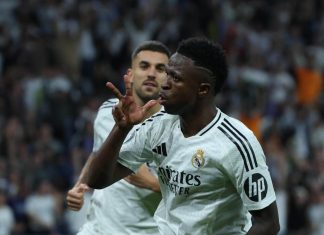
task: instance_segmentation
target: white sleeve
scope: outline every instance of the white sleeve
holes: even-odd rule
[[[153,157],[150,144],[151,133],[152,129],[151,130],[152,123],[144,122],[139,126],[135,126],[129,134],[123,144],[119,155],[118,162],[128,168],[135,172],[137,171],[140,166],[144,163],[149,163],[153,161]]]
[[[104,105],[106,102],[99,108],[96,118],[94,122],[94,138],[93,151],[97,151],[105,140],[111,131],[115,123],[112,113],[112,107],[116,104],[111,103],[111,105]]]
[[[242,138],[242,144],[240,144],[239,148],[235,148],[230,157],[227,158],[223,165],[242,200],[247,210],[259,210],[266,207],[276,200],[275,192],[267,165],[264,153],[260,144],[255,136],[252,134],[246,135],[246,139]]]

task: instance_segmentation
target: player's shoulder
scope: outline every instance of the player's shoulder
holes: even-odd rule
[[[111,98],[103,102],[99,108],[99,111],[103,109],[103,110],[106,109],[111,109],[116,105],[117,105],[119,100],[116,98]]]
[[[116,105],[118,104],[118,99],[114,98],[112,98],[107,100],[102,103],[98,110],[98,114],[99,116],[101,115],[105,115],[109,114],[110,115],[112,111],[112,108]]]
[[[140,129],[141,126],[162,126],[166,129],[168,125],[172,125],[177,118],[177,116],[175,115],[171,115],[165,112],[163,108],[161,110],[145,120],[143,123],[141,123],[137,129]]]
[[[264,161],[264,156],[262,148],[259,142],[253,132],[243,123],[239,119],[223,114],[223,117],[218,127],[217,127],[220,132],[220,137],[218,141],[222,142],[221,151],[223,151],[224,155],[220,157],[223,162],[228,161],[233,168],[234,171],[239,169],[242,165],[241,166],[242,160],[246,171],[256,168],[261,163],[258,161]],[[232,159],[236,159],[235,161]],[[236,167],[232,166],[236,165]]]
[[[250,139],[255,137],[253,132],[243,123],[238,119],[230,116],[226,114],[222,113],[222,118],[220,124],[219,123],[218,129],[222,130],[222,132],[225,132],[231,135],[240,136],[244,138]]]
[[[102,122],[102,121],[104,122],[107,120],[113,120],[112,112],[112,108],[116,105],[118,104],[118,99],[114,98],[110,99],[109,99],[103,102],[99,108],[97,113],[95,123]]]
[[[149,118],[144,121],[147,122],[151,122],[167,124],[165,123],[171,123],[177,119],[177,116],[175,115],[171,115],[165,112],[166,111],[162,108],[160,111],[153,115]]]

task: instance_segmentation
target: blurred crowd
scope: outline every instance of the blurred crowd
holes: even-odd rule
[[[105,86],[106,81],[110,81],[123,90],[122,77],[130,63],[130,55],[135,46],[145,40],[153,39],[163,41],[173,52],[180,40],[192,36],[205,36],[222,44],[225,48],[230,66],[229,79],[221,94],[217,97],[217,104],[225,112],[238,118],[252,129],[263,145],[270,171],[276,188],[281,226],[281,235],[324,235],[324,94],[323,90],[324,62],[324,0],[299,1],[295,0],[252,0],[248,1],[232,0],[122,0],[0,0],[0,229],[0,235],[47,234],[60,235],[75,234],[83,220],[81,216],[65,209],[65,192],[73,185],[85,161],[92,149],[93,123],[98,108],[103,101],[112,96]]]

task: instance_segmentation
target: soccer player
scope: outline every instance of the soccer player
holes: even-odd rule
[[[154,166],[147,166],[143,164],[136,173],[129,176],[104,189],[94,190],[86,223],[78,234],[103,234],[107,235],[126,234],[159,234],[157,226],[153,218],[154,213],[161,199],[159,184]],[[166,77],[165,68],[169,58],[170,53],[167,47],[161,43],[156,41],[146,41],[135,49],[132,55],[132,65],[128,72],[132,83],[132,87],[133,97],[137,105],[141,106],[151,99],[157,99],[162,81]],[[67,203],[69,208],[77,211],[81,209],[84,199],[84,194],[89,188],[85,182],[88,172],[88,167],[93,158],[102,143],[106,138],[114,125],[114,120],[112,114],[112,108],[118,103],[118,99],[110,99],[103,103],[99,109],[94,125],[94,144],[93,151],[86,163],[75,186],[68,192],[67,199]],[[146,114],[149,116],[160,110],[161,106],[157,104]]]
[[[155,215],[161,234],[197,234],[212,235],[217,234],[226,235],[243,234],[256,235],[277,234],[279,230],[279,225],[275,194],[263,151],[257,139],[251,131],[239,121],[223,113],[213,102],[216,94],[218,94],[227,76],[227,64],[223,50],[219,45],[203,38],[190,38],[180,43],[175,54],[172,55],[166,68],[167,77],[161,87],[160,100],[152,100],[139,108],[134,101],[128,75],[124,76],[126,88],[126,95],[122,95],[110,82],[106,85],[112,90],[120,102],[114,109],[113,113],[116,123],[105,142],[97,153],[89,169],[88,184],[95,188],[100,188],[110,184],[117,175],[124,176],[136,170],[143,162],[154,161],[158,167],[158,173],[162,195],[161,201]],[[133,125],[139,123],[150,109],[158,102],[164,106],[165,112],[160,112],[143,122],[141,126],[132,131]]]

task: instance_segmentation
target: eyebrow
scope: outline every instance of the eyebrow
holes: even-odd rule
[[[164,63],[159,63],[155,64],[155,67],[161,67],[161,66],[165,67],[167,65]],[[141,64],[153,64],[145,60],[142,60],[138,63]]]
[[[140,63],[138,64],[150,64],[148,61],[142,60],[138,62]]]
[[[157,65],[156,63],[156,67],[166,67],[166,64],[162,63],[158,63]]]

